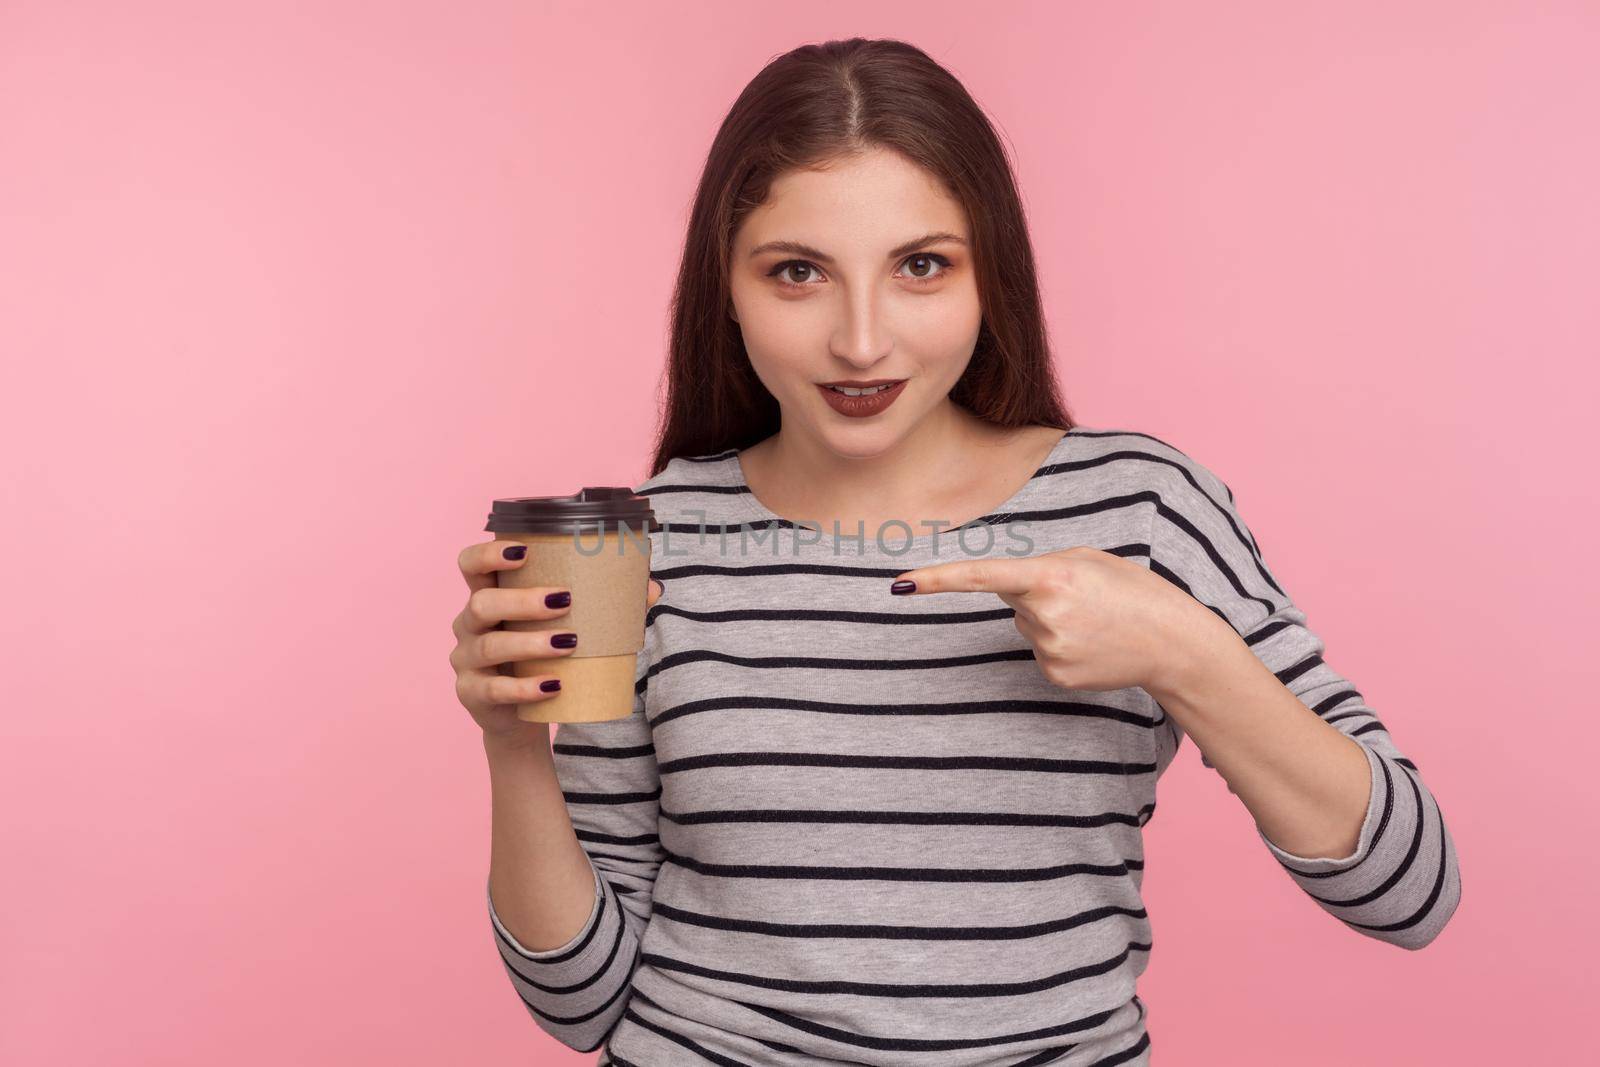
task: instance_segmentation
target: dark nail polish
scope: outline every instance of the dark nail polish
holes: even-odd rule
[[[572,648],[576,647],[577,641],[577,633],[565,632],[554,635],[551,639],[552,646],[558,648]]]
[[[916,587],[915,582],[911,580],[900,580],[893,583],[890,590],[892,594],[900,595],[909,593],[914,591]]]
[[[540,690],[544,692],[551,692],[558,691],[561,687],[561,683],[559,679],[547,679],[540,683]]]
[[[564,591],[548,594],[545,599],[545,606],[552,608],[570,607],[571,602],[571,593],[568,591]]]
[[[506,547],[503,551],[503,558],[510,560],[519,560],[525,557],[527,549],[527,545],[515,545]]]

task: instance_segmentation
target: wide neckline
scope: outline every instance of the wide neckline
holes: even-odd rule
[[[980,520],[1003,518],[1015,511],[1021,499],[1045,470],[1057,462],[1073,434],[1086,428],[1080,424],[1062,433],[1033,473],[1005,500],[984,514],[969,520],[959,527],[945,527],[936,532],[929,531],[908,539],[904,537],[905,526],[886,524],[882,532],[883,548],[878,544],[877,531],[863,528],[863,543],[865,552],[881,552],[885,547],[894,555],[902,555],[906,552],[932,544],[936,536],[941,547],[963,530],[974,529],[986,524]],[[726,460],[733,478],[742,489],[737,495],[740,508],[755,521],[763,523],[776,522],[789,529],[795,524],[765,506],[750,489],[740,458],[743,449],[737,449]],[[841,528],[839,538],[842,545],[857,545],[852,528]],[[829,543],[833,533],[831,529],[821,531],[823,545]]]

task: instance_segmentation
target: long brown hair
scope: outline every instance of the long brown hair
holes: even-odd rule
[[[666,402],[649,476],[657,474],[676,456],[708,455],[752,445],[779,430],[780,406],[756,375],[745,351],[739,325],[730,318],[730,262],[733,237],[745,215],[765,201],[774,178],[791,169],[814,167],[872,148],[892,149],[936,176],[967,211],[983,323],[969,366],[951,390],[950,399],[978,417],[1005,428],[1041,424],[1069,430],[1074,426],[1061,401],[1049,351],[1025,216],[1005,149],[986,116],[957,79],[920,49],[899,40],[853,38],[799,47],[767,63],[735,101],[713,140],[695,197],[673,299]]]

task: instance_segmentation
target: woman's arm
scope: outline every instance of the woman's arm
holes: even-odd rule
[[[1150,540],[1151,568],[1205,606],[1226,627],[1210,627],[1176,659],[1181,666],[1151,692],[1177,726],[1191,733],[1207,764],[1218,770],[1254,817],[1261,840],[1297,884],[1325,910],[1364,935],[1411,949],[1422,948],[1436,937],[1460,902],[1460,873],[1457,852],[1437,800],[1358,689],[1324,660],[1325,644],[1269,570],[1226,485],[1203,465],[1173,449],[1174,461],[1161,480]]]
[[[1145,688],[1190,737],[1251,814],[1260,832],[1280,849],[1306,856],[1350,857],[1357,851],[1369,806],[1374,772],[1362,745],[1313,712],[1258,659],[1235,631],[1223,626],[1224,631],[1194,646],[1182,669],[1169,672],[1167,682]]]
[[[557,723],[553,745],[542,753],[489,751],[493,798],[491,866],[486,899],[495,940],[513,987],[539,1027],[569,1047],[586,1053],[600,1047],[626,1011],[643,936],[653,907],[654,880],[664,855],[658,838],[660,781],[643,695],[650,654],[648,633],[646,648],[639,651],[633,712],[621,720]]]
[[[529,732],[543,739],[543,743],[509,745],[485,736],[485,749],[491,780],[492,814],[489,893],[501,925],[518,943],[537,953],[564,946],[581,932],[595,908],[597,897],[596,875],[574,833],[549,750],[548,724]]]

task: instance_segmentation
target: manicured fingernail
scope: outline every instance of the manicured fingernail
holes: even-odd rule
[[[900,595],[909,593],[914,591],[916,587],[915,582],[911,580],[900,580],[893,583],[890,590],[892,594]]]
[[[551,692],[558,691],[561,687],[561,683],[559,679],[547,679],[540,683],[540,690],[544,692]]]
[[[571,595],[570,591],[563,591],[549,594],[545,598],[546,607],[557,608],[570,606],[571,602]]]
[[[551,639],[552,646],[558,648],[574,648],[577,643],[577,637],[576,633],[567,632],[554,635]]]
[[[503,551],[503,558],[510,560],[519,560],[525,557],[527,549],[527,545],[515,545],[506,547]]]

